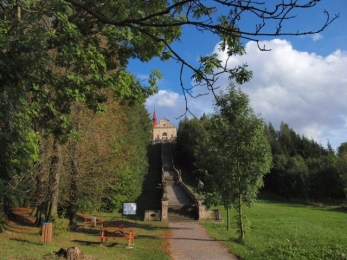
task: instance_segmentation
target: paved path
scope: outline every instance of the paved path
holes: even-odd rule
[[[229,252],[227,247],[212,239],[208,236],[203,226],[197,223],[185,222],[179,223],[169,223],[169,228],[170,226],[172,232],[172,236],[170,240],[171,244],[172,260],[231,260],[237,260],[236,256],[233,255]]]
[[[170,240],[171,248],[171,255],[173,260],[238,260],[235,256],[230,253],[227,247],[212,239],[208,236],[204,227],[196,222],[169,222],[169,226],[172,232],[172,236]],[[174,185],[167,185],[167,194],[169,201],[169,206],[178,205],[188,205],[193,203],[180,186]],[[173,168],[171,156],[169,148],[169,144],[162,144],[162,165],[164,172],[164,178],[167,180],[174,180],[176,176]]]

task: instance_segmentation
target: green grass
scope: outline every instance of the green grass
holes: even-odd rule
[[[264,259],[268,260],[275,259],[292,260],[305,259],[347,259],[347,211],[336,207],[318,207],[299,204],[290,204],[265,201],[258,201],[251,209],[247,210],[247,214],[248,228],[245,242],[241,244],[237,242],[236,225],[233,214],[232,219],[233,227],[228,233],[226,230],[226,224],[214,224],[208,223],[204,224],[206,227],[210,236],[220,241],[229,247],[230,251],[244,260],[251,259]],[[222,210],[224,221],[226,217],[226,212]]]
[[[136,237],[133,249],[126,249],[127,245],[127,241],[123,238],[111,239],[100,247],[99,240],[99,228],[81,227],[77,232],[61,231],[53,234],[52,243],[45,244],[41,244],[41,237],[39,234],[39,228],[33,227],[23,226],[9,222],[6,232],[0,233],[0,259],[55,259],[53,252],[57,251],[61,248],[66,248],[75,246],[79,247],[85,256],[89,259],[105,260],[114,259],[170,259],[168,250],[168,240],[169,230],[166,223],[160,222],[146,222],[127,219],[123,219],[124,226],[135,228]],[[113,218],[111,214],[107,218]]]

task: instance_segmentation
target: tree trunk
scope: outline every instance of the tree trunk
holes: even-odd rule
[[[242,196],[240,193],[238,200],[238,226],[240,234],[239,236],[239,240],[242,241],[243,241],[245,237],[245,233],[243,219],[242,202]]]
[[[76,149],[75,148],[75,144],[73,143],[70,148],[70,160],[69,165],[70,163],[71,182],[70,200],[70,220],[69,227],[70,225],[70,230],[74,231],[77,230],[77,211],[78,193],[77,178],[78,172],[76,162],[74,158]]]
[[[31,217],[36,217],[37,216],[38,208],[36,205],[30,214]]]
[[[35,226],[40,227],[46,219],[47,217],[47,207],[48,203],[47,198],[47,191],[44,187],[44,175],[43,162],[42,153],[41,156],[41,162],[38,168],[36,179],[35,201],[35,207],[31,214],[31,216],[35,216],[36,217],[35,222]]]
[[[12,219],[14,216],[12,210],[12,204],[10,199],[5,193],[3,196],[3,210],[5,214],[8,219]]]
[[[36,215],[35,226],[40,227],[38,226],[42,226],[42,223],[46,220],[47,206],[47,201],[43,201],[38,207],[37,205],[37,211]]]
[[[228,207],[226,208],[227,212],[227,231],[230,231],[230,207]]]
[[[59,142],[55,138],[53,145],[53,154],[51,158],[50,164],[49,179],[50,207],[49,206],[48,218],[53,220],[57,213],[58,204],[59,198],[59,187],[60,173],[61,165],[60,156],[61,148]]]

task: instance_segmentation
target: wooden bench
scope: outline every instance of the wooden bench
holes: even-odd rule
[[[100,246],[102,246],[103,241],[108,242],[106,241],[110,238],[111,239],[121,238],[126,239],[126,240],[128,244],[127,248],[133,248],[135,237],[135,230],[131,228],[117,227],[102,227],[100,230]]]

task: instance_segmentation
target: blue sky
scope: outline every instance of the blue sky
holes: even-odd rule
[[[234,57],[227,63],[232,67],[238,64],[247,63],[253,72],[253,79],[248,83],[238,86],[250,97],[250,104],[255,112],[261,116],[266,122],[271,122],[277,130],[281,122],[285,122],[297,132],[315,140],[326,147],[328,141],[336,148],[343,142],[347,142],[347,0],[322,0],[317,6],[298,14],[298,18],[290,21],[285,25],[288,30],[295,31],[315,30],[325,22],[324,10],[328,11],[332,17],[339,12],[341,17],[319,34],[309,36],[287,37],[273,37],[263,38],[265,45],[273,50],[269,52],[260,52],[255,43],[243,41],[247,54],[241,57]],[[152,69],[158,69],[163,73],[163,78],[159,83],[159,93],[149,98],[145,104],[151,116],[155,107],[158,119],[166,118],[178,126],[180,117],[185,111],[185,104],[179,80],[180,67],[175,61],[161,62],[156,58],[146,64],[132,59],[128,67],[131,72],[141,79],[147,78]],[[180,42],[173,44],[178,52],[189,62],[196,66],[200,55],[204,55],[216,52],[222,60],[226,60],[226,55],[218,51],[218,38],[206,33],[197,32],[194,28],[186,28],[183,32]],[[213,113],[213,98],[211,94],[203,97],[188,100],[189,109],[198,117],[205,113]],[[239,27],[253,29],[255,22],[251,19],[240,20]],[[187,69],[183,80],[186,86],[192,85],[190,73]],[[226,76],[220,78],[218,84],[223,88],[229,84]],[[206,91],[195,88],[194,95]]]

